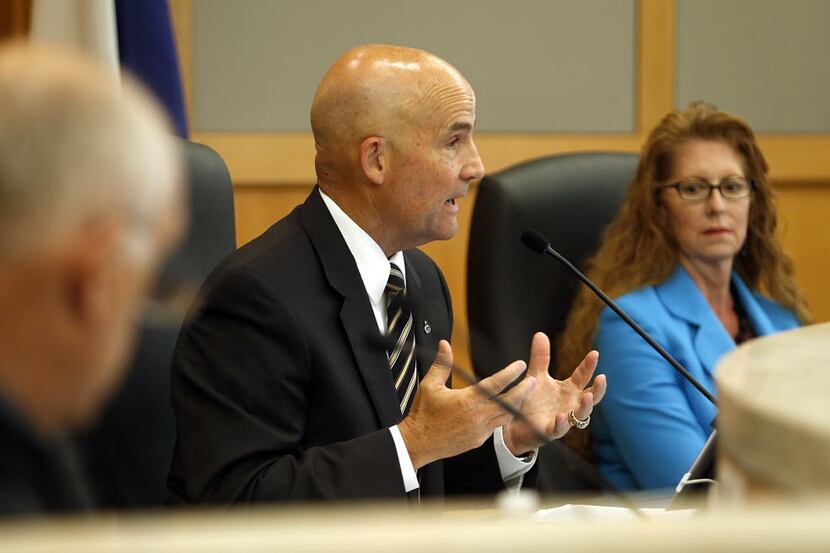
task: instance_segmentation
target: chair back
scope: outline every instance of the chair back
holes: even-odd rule
[[[550,156],[525,162],[484,178],[480,184],[472,219],[469,246],[467,283],[468,307],[473,365],[479,375],[488,375],[516,359],[526,359],[533,332],[544,331],[554,340],[561,332],[580,282],[564,267],[552,258],[544,258],[523,245],[519,239],[526,229],[535,229],[551,241],[551,246],[580,268],[598,247],[602,229],[614,218],[635,171],[638,160],[637,154],[617,152],[590,152]]]
[[[170,393],[170,369],[173,352],[184,312],[165,318],[163,324],[144,324],[140,329],[135,353],[122,387],[104,410],[97,425],[79,437],[79,452],[86,469],[94,497],[100,508],[116,508],[154,507],[164,505],[168,497],[166,481],[176,437],[176,428]],[[182,140],[183,153],[188,179],[190,223],[188,231],[177,251],[168,259],[158,279],[159,287],[174,281],[187,281],[187,289],[195,291],[217,264],[235,249],[235,228],[232,184],[225,164],[218,154],[207,146]]]
[[[552,372],[556,356],[555,346],[581,282],[555,259],[532,252],[519,241],[525,229],[534,229],[551,241],[551,246],[582,270],[586,261],[598,248],[602,230],[615,216],[635,172],[638,159],[637,154],[616,152],[591,152],[550,156],[525,162],[484,178],[480,185],[473,213],[468,255],[467,298],[472,360],[476,373],[481,376],[489,375],[516,359],[527,359],[531,337],[537,331],[546,332],[552,341]],[[599,489],[596,470],[560,442],[541,447],[536,465],[535,486],[540,492],[577,493]]]

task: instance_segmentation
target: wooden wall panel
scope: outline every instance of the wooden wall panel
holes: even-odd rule
[[[234,195],[237,239],[238,245],[245,244],[266,230],[269,226],[289,213],[297,205],[302,203],[314,185],[306,184],[298,184],[277,187],[271,186],[235,186]]]
[[[315,179],[314,168],[314,143],[311,134],[295,133],[225,133],[197,131],[192,133],[192,140],[211,146],[224,158],[236,185],[293,186],[302,182],[313,183]],[[475,140],[488,174],[536,157],[566,152],[607,150],[638,152],[645,140],[647,134],[610,134],[580,135],[485,133],[476,133]],[[805,134],[797,135],[759,135],[758,141],[771,168],[771,176],[786,183],[797,182],[830,183],[830,136]]]
[[[189,126],[192,130],[193,114],[192,110],[193,104],[193,51],[192,47],[193,37],[193,0],[169,0],[168,5],[176,43],[187,119]]]
[[[0,39],[19,38],[27,36],[29,31],[31,18],[32,0],[2,0],[0,3]]]
[[[652,129],[673,106],[674,92],[674,51],[675,19],[676,6],[672,0],[641,0],[638,5],[639,15],[638,51],[639,61],[638,94],[638,132],[645,133]]]
[[[815,322],[830,321],[830,292],[827,285],[828,265],[830,261],[830,186],[826,183],[798,182],[794,183],[781,183],[777,188],[782,242],[786,251],[794,261],[797,279],[809,303]]]

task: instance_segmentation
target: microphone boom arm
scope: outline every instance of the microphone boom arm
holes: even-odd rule
[[[567,267],[642,338],[710,402],[717,407],[717,401],[715,397],[675,359],[635,322],[611,299],[567,259],[551,247],[549,243],[537,232],[529,230],[522,235],[522,240],[529,248],[542,254],[546,254],[555,258]],[[543,242],[544,248],[540,248]]]

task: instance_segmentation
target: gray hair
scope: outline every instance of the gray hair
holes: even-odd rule
[[[182,169],[178,148],[163,114],[147,92],[128,76],[122,79],[121,86],[97,66],[73,54],[48,48],[16,44],[0,49],[0,258],[16,257],[38,248],[96,216],[118,216],[127,223],[125,249],[136,254],[146,249],[148,233],[159,213],[176,192]]]

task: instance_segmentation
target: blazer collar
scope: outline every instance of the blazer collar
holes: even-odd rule
[[[665,282],[654,287],[667,309],[676,316],[698,326],[707,321],[712,312],[711,308],[701,292],[688,273],[682,266],[679,265],[673,275]]]
[[[367,293],[352,254],[319,193],[316,185],[301,209],[301,222],[316,252],[323,271],[329,283],[343,298],[340,318],[355,358],[356,365],[361,375],[382,427],[392,426],[401,420],[400,409],[383,341],[380,337]]]
[[[679,265],[673,276],[666,282],[656,287],[657,292],[667,309],[676,316],[690,323],[694,348],[705,371],[711,376],[719,359],[726,353],[735,348],[735,343],[709,305],[702,293],[686,270]]]
[[[709,374],[713,374],[716,364],[723,355],[736,347],[734,341],[709,305],[702,293],[686,270],[679,265],[674,274],[665,282],[654,288],[668,310],[676,316],[690,323],[694,334],[693,339],[694,347],[703,366]],[[772,333],[774,329],[767,315],[762,309],[754,295],[734,270],[731,277],[732,284],[756,334],[761,335]]]

